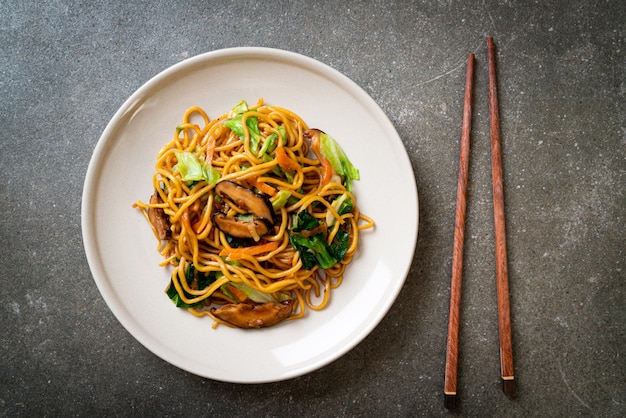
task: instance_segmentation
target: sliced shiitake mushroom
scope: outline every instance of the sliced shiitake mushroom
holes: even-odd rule
[[[159,237],[159,239],[164,240],[170,237],[170,224],[167,216],[162,208],[152,208],[152,207],[148,209],[148,216],[151,223],[155,228]],[[164,203],[156,189],[154,193],[150,199],[150,204],[159,204]]]
[[[271,222],[264,218],[257,217],[253,217],[249,220],[240,219],[236,217],[230,217],[222,212],[217,212],[212,215],[213,223],[223,232],[233,237],[240,238],[251,238],[257,241],[263,236],[270,232],[272,226]]]
[[[250,304],[246,303],[228,304],[218,309],[213,309],[212,312],[215,316],[230,324],[240,328],[257,328],[273,326],[287,318],[291,315],[292,308],[290,303],[277,303],[269,302],[261,304]]]
[[[231,181],[225,180],[218,183],[215,188],[216,193],[221,197],[231,202],[239,208],[246,210],[250,215],[248,218],[244,217],[231,217],[222,212],[218,212],[214,213],[212,218],[215,225],[225,233],[233,237],[240,238],[251,238],[257,241],[263,236],[270,232],[274,224],[273,209],[270,202],[265,196]]]
[[[239,207],[248,211],[256,217],[265,219],[273,225],[273,211],[270,201],[264,196],[255,192],[251,189],[242,186],[232,181],[225,180],[217,183],[215,190],[218,195],[223,198],[229,199]]]

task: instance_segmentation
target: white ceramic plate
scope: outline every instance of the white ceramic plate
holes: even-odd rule
[[[385,114],[369,96],[351,80],[322,63],[295,53],[265,48],[233,48],[206,53],[184,61],[160,73],[135,92],[120,108],[104,131],[96,147],[87,172],[82,201],[82,230],[87,259],[100,292],[115,316],[136,339],[159,357],[184,370],[215,380],[243,383],[271,382],[295,377],[322,367],[349,351],[371,332],[391,307],[404,283],[414,254],[418,227],[418,198],[413,171],[400,138]],[[194,104],[203,107],[211,117],[219,116],[243,99],[252,104],[259,99],[297,112],[311,127],[320,128],[336,138],[362,174],[354,188],[361,211],[376,220],[376,230],[363,233],[359,252],[348,269],[342,285],[332,293],[330,306],[319,312],[309,311],[305,319],[284,322],[274,327],[258,330],[239,330],[222,326],[213,331],[211,318],[198,318],[174,306],[163,292],[170,279],[168,270],[157,266],[161,259],[156,250],[157,243],[143,216],[130,206],[138,199],[148,199],[152,191],[151,180],[156,154],[171,138],[186,109]],[[391,208],[402,208],[400,215]]]

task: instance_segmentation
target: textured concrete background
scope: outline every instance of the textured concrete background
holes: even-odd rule
[[[61,1],[5,1],[0,3],[0,129],[1,271],[0,412],[2,416],[118,415],[165,416],[370,416],[626,416],[626,292],[624,288],[626,129],[626,3],[621,1],[479,1],[356,1],[78,2]],[[99,294],[84,256],[80,225],[80,204],[85,173],[97,140],[114,112],[133,91],[158,72],[195,54],[233,46],[268,46],[299,52],[336,68],[364,88],[387,113],[403,139],[415,172],[420,197],[420,235],[410,274],[395,305],[374,332],[348,354],[322,369],[290,381],[260,385],[236,385],[207,380],[179,370],[148,352],[117,322]],[[495,294],[485,36],[494,36],[497,47],[514,350],[518,394],[508,399],[500,390]],[[466,56],[476,52],[477,61],[461,329],[460,406],[456,412],[445,411],[442,400],[457,169]]]

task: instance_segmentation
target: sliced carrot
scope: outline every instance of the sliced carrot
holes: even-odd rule
[[[192,230],[191,221],[190,221],[188,212],[186,210],[182,213],[181,218],[181,220],[186,230],[188,231]]]
[[[300,168],[299,164],[295,161],[289,157],[283,146],[276,147],[276,158],[279,166],[284,170],[292,174]]]
[[[252,256],[255,255],[269,252],[274,250],[278,248],[281,242],[277,241],[271,241],[266,243],[248,247],[226,248],[222,249],[219,254],[221,256],[227,256],[228,260],[237,260],[243,258],[244,255],[248,255]]]
[[[192,228],[195,233],[198,234],[201,232],[202,222],[202,220],[200,219],[192,224]]]
[[[271,186],[266,183],[261,181],[256,177],[254,178],[247,179],[250,184],[258,189],[262,192],[271,196],[275,195],[277,191],[274,187]]]
[[[209,164],[211,164],[214,155],[216,142],[216,137],[213,135],[211,135],[208,141],[206,153],[206,157],[205,161]]]
[[[329,183],[333,175],[334,170],[329,160],[325,158],[321,151],[321,147],[319,137],[312,138],[311,149],[316,156],[320,162],[322,175],[321,180],[322,186],[323,186]]]
[[[205,160],[208,164],[212,164],[212,161],[214,157],[217,137],[219,137],[222,129],[223,125],[219,125],[211,128],[207,133],[208,137],[207,139],[206,156]]]
[[[230,284],[227,284],[226,287],[228,291],[237,301],[238,302],[243,302],[247,300],[248,296],[241,290]]]
[[[325,157],[321,156],[321,158],[318,158],[320,161],[322,169],[322,186],[323,186],[329,183],[331,179],[333,174],[333,170],[332,166],[328,160]]]

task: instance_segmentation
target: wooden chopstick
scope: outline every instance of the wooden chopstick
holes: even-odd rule
[[[468,57],[466,76],[466,80],[460,154],[460,163],[458,179],[453,252],[449,318],[447,348],[444,393],[444,406],[450,410],[456,406],[457,386],[458,354],[458,344],[460,309],[463,253],[465,226],[467,191],[469,168],[469,158],[471,123],[474,68],[474,54],[470,53]]]
[[[493,38],[488,36],[487,41],[488,81],[491,139],[493,194],[496,277],[500,350],[502,389],[508,395],[513,395],[515,388],[512,343],[507,262],[502,171],[501,146],[498,106],[495,49]]]

